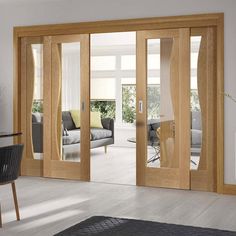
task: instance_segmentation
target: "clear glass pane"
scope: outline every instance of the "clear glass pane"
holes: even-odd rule
[[[33,57],[33,61],[34,69],[33,67],[34,85],[34,89],[32,107],[32,139],[34,155],[34,159],[43,159],[43,45],[41,44],[32,44],[31,47]]]
[[[197,69],[198,57],[198,52],[195,52],[196,49],[197,51],[197,48],[196,47],[191,49],[195,50],[192,52],[191,53],[191,69]],[[197,44],[197,42],[194,42],[194,44]],[[193,43],[192,40],[191,43]]]
[[[91,84],[91,99],[94,100],[102,100],[100,101],[107,100],[115,100],[116,93],[115,88],[115,78],[93,78]]]
[[[160,69],[160,54],[153,54],[151,53],[155,50],[158,50],[154,48],[156,47],[151,48],[149,49],[150,53],[148,56],[148,68],[149,70]]]
[[[121,58],[121,69],[124,70],[135,70],[136,68],[136,59],[135,55],[122,55]]]
[[[61,154],[62,160],[69,161],[73,161],[80,162],[80,145],[81,135],[80,128],[82,124],[80,124],[80,68],[80,42],[74,43],[65,43],[61,44],[61,66],[62,70],[61,73],[62,77],[61,100],[62,113],[62,117],[61,142]]]
[[[202,130],[201,115],[201,111],[198,93],[198,76],[197,72],[198,66],[198,59],[201,41],[201,36],[192,36],[191,39],[191,79],[190,83],[191,89],[190,93],[191,113],[191,155],[191,159],[190,168],[193,169],[197,169],[199,163],[201,151],[202,141]]]
[[[91,59],[91,69],[94,71],[113,70],[115,70],[116,58],[115,56],[92,56]]]
[[[158,168],[171,166],[176,168],[178,167],[178,163],[173,164],[175,143],[175,124],[174,103],[172,100],[173,95],[172,84],[174,80],[171,76],[171,62],[173,46],[173,38],[166,38],[164,39],[149,39],[147,42],[147,48],[148,52],[147,59],[148,70],[147,87],[147,154],[147,166]],[[153,70],[156,70],[156,76],[153,76]]]

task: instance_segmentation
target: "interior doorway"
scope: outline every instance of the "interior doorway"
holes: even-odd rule
[[[90,35],[91,51],[90,107],[91,113],[91,140],[90,144],[91,150],[90,154],[91,158],[91,181],[111,183],[134,185],[136,184],[136,32],[119,32],[117,33],[95,34]],[[101,123],[96,124],[96,115],[101,119]]]
[[[70,35],[63,29],[68,26],[61,26],[59,31],[50,27],[45,35],[32,28],[20,31],[17,35],[20,66],[18,84],[17,102],[18,106],[15,111],[19,111],[16,127],[20,127],[24,134],[21,139],[26,144],[22,168],[22,174],[73,179],[90,180],[90,153],[94,154],[99,151],[108,154],[110,149],[128,145],[135,145],[136,149],[134,153],[136,164],[136,185],[182,188],[215,191],[216,187],[216,166],[218,162],[216,150],[222,139],[221,130],[217,127],[222,125],[221,114],[222,109],[220,96],[217,92],[222,88],[223,78],[219,61],[223,60],[221,56],[222,36],[220,26],[214,22],[210,25],[193,17],[197,24],[193,24],[185,17],[177,26],[170,18],[169,26],[165,30],[157,24],[148,24],[151,20],[140,20],[140,25],[135,21],[127,21],[128,29],[119,21],[120,26],[114,23],[114,29],[106,24],[98,30],[92,22],[87,34],[78,34],[82,31],[82,25],[78,24],[78,28],[71,28]],[[104,55],[94,55],[90,57],[90,36],[96,35],[109,34],[114,36],[122,33],[110,33],[122,29],[135,31],[125,32],[139,34],[136,40],[136,60],[131,58],[133,54],[123,55],[123,60],[117,60],[107,51],[107,65],[111,67],[120,63],[118,72],[114,75],[115,69],[104,69],[105,63]],[[82,59],[74,65],[81,70],[75,77],[81,82],[79,86],[75,86],[75,92],[69,94],[75,101],[75,93],[79,95],[77,108],[77,120],[80,124],[74,128],[62,129],[61,116],[63,105],[61,101],[67,85],[62,83],[66,77],[63,73],[63,66],[67,52],[71,53],[71,46],[80,41],[80,50],[75,54]],[[37,105],[43,102],[43,111],[38,122],[44,131],[40,133],[42,140],[40,148],[36,147],[33,137],[33,108],[42,109]],[[124,138],[123,134],[119,136],[119,125],[129,120],[123,110],[132,110],[130,105],[135,103],[134,108],[136,116],[131,118],[136,131]],[[73,152],[80,153],[81,157],[75,160],[71,152],[65,157],[66,144],[73,147]],[[152,100],[148,94],[154,91],[154,115],[149,110],[149,105]],[[72,138],[70,144],[65,141],[75,129],[79,134],[76,140]],[[164,53],[157,56],[150,51],[152,47],[150,42],[154,42],[154,46]],[[160,68],[156,77],[150,62],[150,58],[154,58],[154,65]],[[136,82],[132,81],[134,70],[130,69],[130,64],[136,65]],[[96,129],[105,128],[106,132],[92,132],[92,128]],[[124,165],[116,163],[126,174],[131,172],[124,170]],[[128,102],[124,105],[123,94],[127,94]],[[72,70],[69,80],[75,75]],[[136,92],[136,102],[132,97]],[[39,57],[33,54],[39,51]],[[69,108],[71,117],[73,108]],[[110,169],[111,177],[115,173]],[[99,165],[104,166],[99,158]],[[116,75],[119,80],[113,80]],[[191,66],[195,60],[195,67]],[[103,69],[96,69],[96,62],[98,67]],[[112,83],[116,86],[111,89]],[[104,111],[104,107],[110,108]],[[153,124],[152,119],[157,120]],[[191,168],[191,162],[195,168]],[[154,20],[158,23],[160,19]],[[71,120],[75,123],[73,116]]]

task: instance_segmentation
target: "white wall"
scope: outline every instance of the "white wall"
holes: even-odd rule
[[[12,97],[13,93],[12,89],[13,79],[13,49],[12,45],[13,33],[13,26],[35,25],[40,24],[59,23],[119,19],[166,16],[216,12],[225,12],[225,90],[236,97],[236,46],[235,42],[236,36],[236,29],[235,25],[236,19],[236,0],[138,0],[0,0],[0,86],[3,90],[0,100],[0,130],[12,130]],[[236,129],[236,105],[226,98],[225,103],[225,183],[236,183],[235,135]]]

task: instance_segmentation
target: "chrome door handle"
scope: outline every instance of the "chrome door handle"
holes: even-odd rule
[[[173,133],[174,138],[175,136],[175,122],[174,120],[171,124],[171,128]]]
[[[139,100],[139,113],[143,113],[143,101],[141,100]]]

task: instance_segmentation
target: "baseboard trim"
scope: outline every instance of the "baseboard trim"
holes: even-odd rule
[[[223,194],[225,194],[236,195],[236,185],[228,184],[224,184],[223,189]]]

